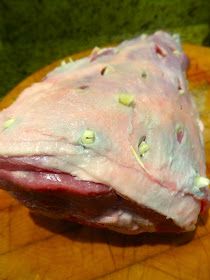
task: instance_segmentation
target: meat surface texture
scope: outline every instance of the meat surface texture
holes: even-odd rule
[[[149,36],[144,35],[122,43],[116,47],[103,49],[95,48],[88,57],[75,61],[63,62],[40,82],[24,90],[14,103],[0,113],[0,185],[32,210],[48,216],[106,228],[129,234],[135,234],[147,231],[189,231],[194,230],[199,214],[208,203],[208,187],[209,181],[205,176],[205,159],[202,134],[203,127],[188,88],[185,72],[189,63],[181,48],[178,36],[159,31]]]

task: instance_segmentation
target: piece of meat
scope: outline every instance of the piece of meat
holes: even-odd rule
[[[185,71],[189,63],[176,37],[160,31],[150,36],[142,36],[122,43],[115,48],[101,49],[95,48],[90,56],[74,62],[65,63],[48,74],[46,78],[26,89],[11,106],[0,113],[0,185],[32,210],[48,216],[75,221],[89,225],[104,227],[124,233],[133,234],[148,231],[189,231],[194,229],[200,211],[208,206],[209,194],[208,187],[209,181],[205,176],[205,160],[202,135],[202,125],[189,91],[185,75]]]

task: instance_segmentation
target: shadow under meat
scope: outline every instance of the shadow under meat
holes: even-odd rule
[[[160,244],[168,244],[172,246],[180,246],[185,244],[191,241],[195,235],[195,231],[191,232],[179,233],[143,233],[136,235],[127,235],[104,229],[95,228],[82,225],[68,221],[55,219],[43,216],[42,215],[30,212],[30,215],[35,223],[35,224],[48,230],[56,234],[57,235],[61,235],[74,241],[84,242],[86,243],[91,242],[104,243],[120,247],[140,246],[145,245],[149,245],[154,246]],[[200,225],[203,225],[203,221],[199,221]]]

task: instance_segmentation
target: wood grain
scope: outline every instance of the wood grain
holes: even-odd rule
[[[80,280],[99,279],[108,280],[117,279],[121,280],[150,279],[181,279],[185,280],[190,279],[210,279],[210,219],[204,218],[200,219],[195,233],[177,234],[144,234],[137,236],[126,236],[111,232],[85,227],[67,222],[53,220],[30,214],[28,210],[12,198],[5,192],[0,190],[0,279],[19,280]],[[205,134],[207,169],[208,176],[210,176],[210,49],[197,46],[185,45],[184,49],[190,58],[191,64],[188,74],[191,88],[205,126]],[[12,90],[0,103],[1,110],[12,103],[22,90],[33,83],[38,81],[60,62],[55,62],[29,77]],[[73,55],[74,59],[84,56],[89,52]]]

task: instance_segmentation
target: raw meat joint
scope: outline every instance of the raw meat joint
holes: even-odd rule
[[[161,231],[174,232],[194,230],[199,214],[208,206],[209,194],[208,188],[209,182],[205,173],[205,159],[202,133],[203,127],[189,91],[185,73],[189,63],[181,48],[178,36],[159,31],[150,36],[143,35],[137,38],[122,43],[116,47],[103,49],[95,48],[88,57],[75,61],[63,61],[60,66],[48,74],[45,79],[26,89],[11,106],[0,113],[0,186],[32,210],[51,217],[75,221],[83,224],[106,228],[128,234]]]

